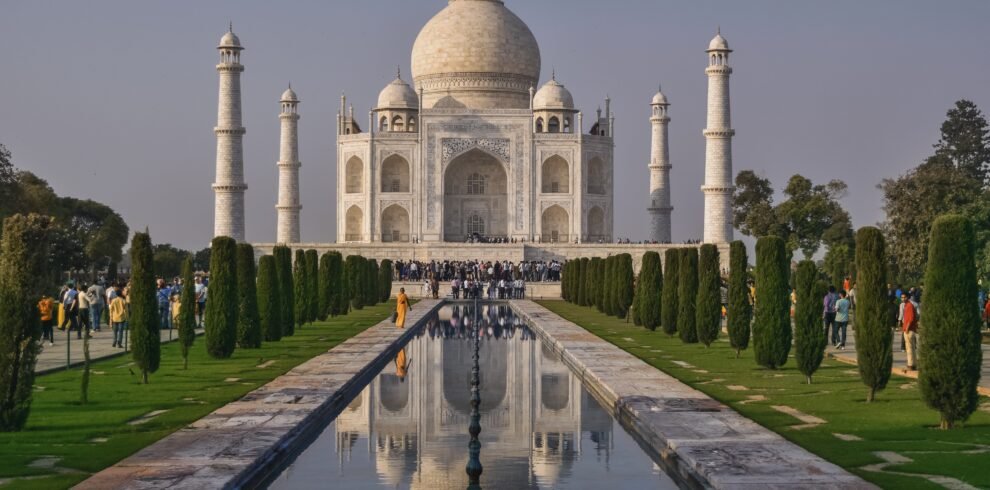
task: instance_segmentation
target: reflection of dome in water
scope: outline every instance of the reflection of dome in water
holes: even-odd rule
[[[451,0],[448,6],[431,19],[422,29],[415,42],[412,54],[412,71],[417,88],[424,89],[424,105],[431,108],[442,98],[446,107],[493,108],[527,108],[529,103],[529,88],[535,86],[540,74],[541,64],[540,50],[534,35],[525,23],[498,0]]]
[[[543,374],[541,377],[541,402],[544,408],[554,411],[564,410],[568,407],[569,399],[569,377],[556,374]]]
[[[445,400],[454,408],[465,415],[471,412],[470,401],[470,379],[473,362],[473,341],[455,342],[447,342],[443,347],[443,392]],[[483,341],[479,356],[479,363],[481,370],[481,410],[484,412],[500,406],[506,394],[508,363],[508,342],[491,339]]]
[[[389,487],[397,488],[408,480],[408,476],[414,473],[417,465],[418,453],[418,440],[416,434],[379,434],[377,442],[378,453],[375,459],[375,469],[382,481],[387,482]]]
[[[382,373],[378,378],[380,402],[382,406],[389,411],[394,412],[400,412],[407,406],[409,398],[409,387],[410,383],[404,382],[395,374]]]

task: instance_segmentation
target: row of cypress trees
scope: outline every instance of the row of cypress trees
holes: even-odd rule
[[[601,259],[580,258],[566,262],[562,269],[562,297],[566,300],[582,306],[595,306],[598,310],[611,316],[626,318],[630,313],[634,300],[634,276],[632,258],[630,254],[621,254]]]

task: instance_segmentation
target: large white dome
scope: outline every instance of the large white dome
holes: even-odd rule
[[[449,5],[429,21],[421,31],[414,44],[411,63],[414,80],[418,88],[424,89],[424,106],[431,107],[439,104],[444,107],[492,108],[528,108],[529,90],[539,79],[541,64],[539,47],[534,35],[523,21],[497,0],[450,0]]]

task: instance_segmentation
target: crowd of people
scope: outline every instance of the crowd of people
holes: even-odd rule
[[[561,275],[561,263],[557,261],[528,261],[512,262],[507,260],[495,261],[470,260],[466,261],[427,261],[394,261],[393,279],[397,281],[406,281],[415,282],[434,279],[439,282],[447,283],[457,279],[463,283],[469,279],[476,281],[504,280],[508,281],[521,280],[528,282],[559,282]]]
[[[84,335],[92,336],[103,331],[104,319],[112,334],[112,347],[124,349],[130,311],[130,283],[110,282],[99,280],[90,285],[82,281],[68,280],[55,297],[44,295],[37,304],[42,327],[42,342],[54,347],[55,339],[55,328],[70,335],[74,332],[78,340]],[[159,277],[156,284],[156,296],[159,323],[161,330],[170,330],[177,325],[181,307],[182,280],[175,277],[170,283]],[[202,327],[208,291],[207,278],[196,275],[194,289],[196,310],[195,317],[197,328]]]

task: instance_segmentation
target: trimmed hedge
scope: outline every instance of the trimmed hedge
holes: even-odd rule
[[[258,272],[257,287],[259,322],[265,341],[280,341],[282,337],[282,309],[278,278],[276,270],[276,258],[271,255],[266,255],[260,258]]]
[[[739,358],[741,351],[748,348],[751,334],[752,306],[750,302],[749,290],[747,280],[748,259],[745,244],[741,241],[733,241],[730,246],[730,274],[728,287],[727,326],[730,344],[736,351],[736,357]]]
[[[659,254],[654,251],[649,251],[643,255],[640,273],[636,284],[635,319],[639,321],[640,325],[653,331],[660,325],[662,282],[661,262]]]
[[[708,348],[717,339],[721,330],[721,311],[722,307],[721,296],[720,255],[716,245],[712,244],[705,244],[700,247],[699,268],[699,283],[696,302],[696,319],[697,339]]]
[[[678,318],[679,302],[678,294],[679,286],[679,270],[681,251],[680,249],[669,249],[665,251],[663,263],[663,286],[661,294],[661,325],[663,332],[672,337],[678,330],[677,322]]]
[[[217,237],[212,241],[211,258],[211,279],[209,285],[209,297],[207,303],[205,321],[205,336],[207,351],[212,358],[225,359],[232,355],[236,347],[238,319],[240,300],[237,288],[237,244],[234,239],[227,237]],[[155,332],[155,341],[160,344],[159,332]]]
[[[195,331],[196,325],[196,311],[195,284],[194,279],[192,257],[190,256],[184,260],[182,268],[182,289],[180,299],[181,303],[177,326],[178,332],[178,340],[180,345],[183,362],[183,369],[188,369],[188,358],[189,350],[195,341],[196,335]]]
[[[785,365],[791,348],[792,334],[789,312],[789,261],[784,241],[777,236],[765,236],[757,240],[756,287],[757,295],[755,311],[755,321],[753,327],[753,345],[756,362],[761,366],[771,369],[776,369]]]
[[[795,276],[796,303],[794,316],[795,354],[795,361],[800,372],[805,375],[808,384],[812,384],[812,376],[819,368],[824,358],[827,341],[822,319],[822,299],[828,290],[818,278],[818,270],[816,264],[810,260],[804,260],[798,264]]]
[[[698,250],[694,248],[686,248],[681,250],[679,267],[678,294],[678,333],[683,343],[698,343],[696,304],[699,286],[698,259]]]
[[[278,290],[280,294],[281,317],[280,321],[282,329],[282,337],[289,337],[294,335],[295,325],[295,291],[292,268],[292,252],[290,248],[286,246],[276,246],[273,251],[275,257],[276,269],[276,275],[278,279]]]
[[[391,296],[392,285],[394,266],[392,260],[386,259],[381,262],[379,270],[378,286],[379,288],[379,302],[387,302]]]
[[[856,290],[857,305],[856,316],[856,350],[858,367],[862,381],[868,388],[867,402],[873,402],[877,392],[885,388],[891,375],[892,361],[892,332],[890,326],[892,321],[887,294],[886,259],[885,241],[881,231],[874,227],[863,227],[856,233],[856,266],[858,272]]]
[[[307,323],[313,323],[320,317],[319,308],[319,259],[318,252],[314,249],[306,250],[305,258],[307,285]]]
[[[624,253],[616,257],[617,264],[616,271],[616,284],[617,288],[616,293],[616,316],[622,318],[626,318],[632,305],[634,294],[634,276],[632,258],[630,254]]]
[[[237,286],[239,297],[239,308],[237,338],[237,346],[246,349],[260,348],[263,336],[260,323],[256,283],[256,273],[254,257],[254,248],[250,244],[242,243],[237,245]]]
[[[330,313],[332,297],[331,294],[331,258],[329,253],[326,253],[321,256],[319,261],[317,290],[318,296],[318,315],[317,319],[322,322],[326,320]]]

